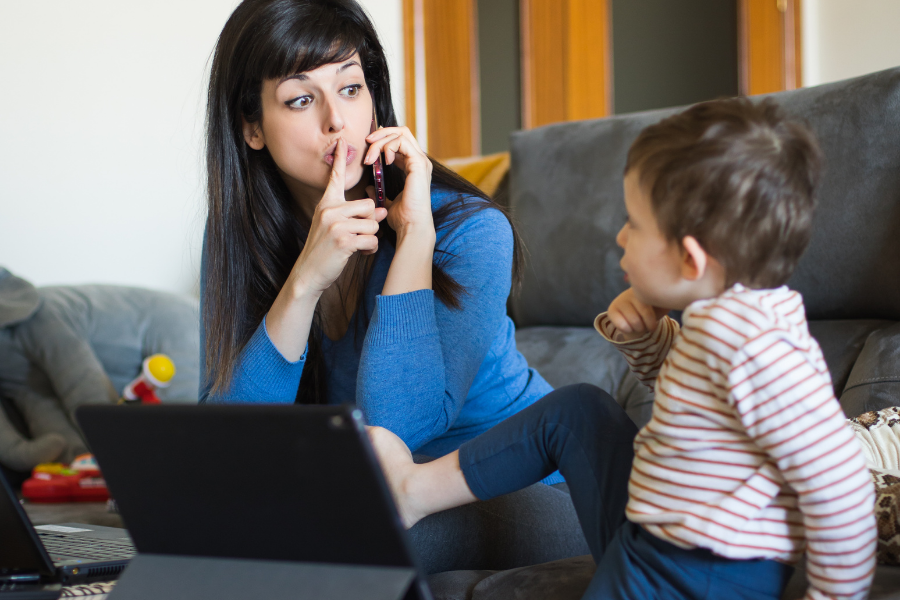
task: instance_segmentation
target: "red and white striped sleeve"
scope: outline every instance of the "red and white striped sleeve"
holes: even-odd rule
[[[866,598],[874,571],[877,531],[873,512],[874,490],[859,443],[846,423],[844,414],[833,393],[830,377],[823,361],[815,359],[822,353],[811,339],[809,348],[803,348],[782,330],[768,330],[750,339],[735,353],[729,378],[729,400],[750,437],[773,461],[789,486],[796,491],[807,539],[808,598]]]
[[[623,354],[631,369],[639,380],[650,389],[654,391],[657,376],[679,331],[679,326],[677,322],[667,316],[660,319],[655,330],[637,339],[625,342],[617,341],[617,337],[621,335],[608,317],[606,311],[597,316],[594,322],[595,329],[606,339],[617,347]]]

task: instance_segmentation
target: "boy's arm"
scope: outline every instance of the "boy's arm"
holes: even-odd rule
[[[735,355],[729,379],[729,400],[750,437],[772,458],[788,487],[796,492],[807,540],[807,571],[810,586],[805,598],[864,598],[868,592],[875,565],[876,528],[873,512],[874,490],[859,443],[846,423],[842,410],[833,393],[830,377],[826,369],[809,358],[809,353],[819,353],[818,347],[800,349],[780,331],[767,331],[747,342]]]
[[[621,332],[617,328],[609,317],[607,311],[597,316],[594,322],[595,329],[606,339],[621,351],[633,372],[640,381],[650,389],[654,390],[657,376],[664,361],[679,330],[679,326],[677,322],[667,316],[659,319],[655,329],[644,332],[641,336],[631,340],[623,341]]]

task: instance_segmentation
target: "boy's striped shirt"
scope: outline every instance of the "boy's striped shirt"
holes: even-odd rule
[[[701,547],[733,559],[767,558],[793,563],[806,551],[810,598],[866,597],[875,566],[876,527],[873,513],[874,491],[861,450],[833,393],[830,377],[820,349],[809,333],[801,295],[788,289],[750,290],[738,284],[720,296],[691,304],[683,313],[683,328],[666,316],[655,331],[631,342],[615,342],[618,333],[604,312],[596,318],[595,327],[606,338],[618,346],[641,381],[656,391],[652,418],[635,439],[635,458],[630,478],[627,517],[660,538],[684,548]]]

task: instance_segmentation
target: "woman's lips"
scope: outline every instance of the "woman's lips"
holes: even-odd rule
[[[346,164],[351,164],[357,155],[357,151],[354,146],[347,144],[347,157]],[[333,165],[334,159],[334,153],[336,149],[336,143],[330,148],[329,148],[324,157],[325,162],[329,165]]]

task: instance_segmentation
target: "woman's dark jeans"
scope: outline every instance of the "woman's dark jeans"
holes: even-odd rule
[[[632,454],[631,445],[637,429],[611,397],[600,389],[589,385],[576,385],[559,389],[463,446],[459,457],[480,457],[493,448],[491,440],[511,438],[516,440],[502,457],[494,457],[478,467],[497,466],[503,473],[502,481],[491,481],[490,492],[497,497],[428,516],[408,531],[425,573],[459,570],[503,570],[591,553],[597,556],[595,544],[589,546],[582,531],[603,531],[599,538],[606,544],[609,534],[623,519]],[[608,453],[607,465],[616,465],[597,477],[593,493],[584,493],[585,482],[579,482],[580,493],[574,507],[575,493],[570,496],[568,484],[546,485],[538,482],[556,468],[523,470],[525,460],[516,453],[525,451],[524,445],[541,446],[533,435],[554,437],[549,419],[529,433],[522,430],[542,413],[549,418],[551,412],[563,420],[570,418],[589,440],[590,449],[577,450],[574,440],[561,442],[568,435],[557,435],[558,441],[546,447],[563,446],[570,456],[580,455],[571,464],[586,464],[586,451]],[[593,514],[595,518],[579,521],[579,514]],[[574,406],[584,406],[589,415]],[[608,501],[600,503],[601,492]]]
[[[561,388],[463,445],[459,452],[460,465],[472,492],[480,499],[489,499],[526,487],[558,469],[568,484],[573,504],[592,555],[598,564],[616,531],[625,519],[625,508],[628,498],[628,484],[633,458],[633,441],[638,429],[609,394],[592,385],[581,384]]]

